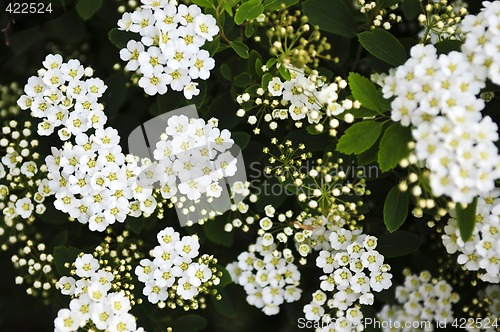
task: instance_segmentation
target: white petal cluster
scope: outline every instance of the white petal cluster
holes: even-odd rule
[[[181,237],[173,228],[169,227],[158,233],[157,237],[159,244],[151,251],[152,259],[142,259],[139,266],[136,267],[135,272],[140,282],[144,283],[143,294],[147,297],[149,302],[155,304],[166,301],[169,297],[171,299],[176,296],[186,301],[191,300],[195,300],[200,293],[205,293],[209,284],[216,284],[220,281],[217,277],[213,270],[206,262],[210,261],[210,257],[206,255],[200,256],[199,252],[200,244],[197,236],[185,236]]]
[[[248,251],[242,252],[238,257],[239,260],[230,264],[226,267],[235,283],[242,286],[247,294],[247,303],[260,309],[268,316],[275,315],[280,312],[280,306],[284,303],[292,303],[298,301],[301,297],[302,291],[299,287],[301,275],[297,267],[293,262],[294,257],[286,249],[282,252],[277,250],[277,246],[272,235],[268,233],[263,236],[258,238],[256,244],[250,246]]]
[[[100,78],[91,78],[93,70],[89,68],[85,69],[78,60],[73,59],[64,64],[61,55],[49,54],[43,62],[43,68],[38,71],[38,75],[30,77],[24,88],[25,95],[21,96],[17,102],[21,109],[25,110],[30,109],[32,117],[44,119],[38,126],[38,134],[44,136],[52,134],[56,128],[62,127],[57,131],[61,140],[67,140],[72,137],[92,129],[102,128],[107,119],[102,106],[98,100],[108,88]]]
[[[438,280],[432,277],[428,271],[423,271],[418,275],[407,272],[404,284],[396,288],[396,299],[398,303],[394,305],[385,305],[377,315],[378,319],[386,322],[390,320],[400,322],[401,326],[406,326],[404,322],[410,322],[407,326],[413,326],[415,322],[429,321],[434,322],[446,322],[450,325],[453,321],[454,317],[452,305],[457,303],[460,298],[458,294],[454,292],[451,285],[445,280]],[[421,331],[421,328],[409,328],[404,331]],[[382,328],[384,332],[389,331],[393,331],[389,328]],[[434,331],[433,327],[424,331]]]
[[[331,322],[330,325],[335,325],[338,331],[350,331],[362,328],[362,320],[363,316],[358,305],[372,305],[374,301],[373,292],[378,292],[391,287],[392,283],[391,279],[390,266],[384,263],[384,256],[377,251],[377,238],[370,235],[363,234],[361,229],[357,230],[350,230],[337,225],[329,234],[330,246],[329,250],[321,250],[316,260],[316,265],[323,270],[324,275],[320,277],[321,282],[319,290],[313,294],[312,302],[304,307],[305,319],[313,321],[318,321],[324,318],[326,311],[325,306],[331,310],[335,309],[340,317],[344,317],[339,321]]]
[[[215,18],[210,15],[203,14],[197,5],[187,6],[183,4],[176,6],[176,1],[158,1],[155,5],[142,0],[143,5],[131,13],[126,12],[118,22],[119,29],[136,33],[140,35],[140,41],[130,40],[125,48],[120,51],[121,60],[127,61],[126,70],[135,71],[141,75],[139,85],[148,95],[165,94],[169,87],[175,91],[183,91],[186,98],[190,99],[200,92],[194,80],[198,79],[207,80],[215,64],[208,51],[200,49],[208,41],[212,41],[219,31]]]
[[[73,298],[70,303],[68,308],[59,310],[57,317],[54,321],[55,332],[69,332],[76,331],[86,326],[94,326],[101,331],[145,332],[142,328],[137,328],[136,323],[136,318],[129,313],[132,306],[130,300],[123,291],[113,291],[113,284],[115,280],[114,274],[104,269],[100,269],[99,261],[90,254],[85,254],[78,257],[75,262],[76,272],[77,279],[70,277],[63,277],[58,281],[56,285],[60,290],[63,295],[67,295]]]
[[[242,105],[249,103],[260,108],[265,107],[271,107],[272,113],[264,115],[264,120],[270,123],[271,129],[276,129],[276,121],[290,118],[295,121],[307,120],[309,124],[318,124],[325,116],[330,117],[338,116],[348,110],[353,108],[353,102],[350,100],[339,101],[339,92],[346,87],[347,83],[343,80],[339,80],[334,83],[326,83],[326,78],[319,75],[317,71],[307,74],[301,69],[290,66],[288,68],[292,79],[283,81],[280,77],[276,76],[272,78],[264,89],[260,88],[257,91],[258,97],[254,100],[250,100],[250,95],[246,93],[237,97],[238,103]],[[257,123],[257,119],[255,115],[250,115],[247,121],[252,125]],[[245,112],[241,110],[236,114],[239,116],[244,116]],[[248,105],[247,109],[253,105]]]
[[[395,97],[392,103],[392,121],[398,121],[404,126],[412,125],[413,136],[416,141],[416,157],[430,169],[430,186],[435,196],[449,195],[454,202],[468,204],[479,194],[493,190],[496,179],[500,178],[500,159],[495,143],[498,139],[497,126],[489,116],[482,117],[481,111],[485,105],[484,101],[477,96],[485,85],[485,77],[477,69],[477,65],[468,61],[467,54],[454,51],[446,55],[437,55],[434,45],[416,45],[411,50],[411,58],[403,65],[392,71],[382,84],[385,98]]]
[[[156,167],[156,174],[160,183],[162,196],[168,199],[172,198],[178,192],[193,201],[198,200],[203,195],[214,198],[219,198],[224,190],[218,180],[235,175],[237,171],[237,160],[228,150],[233,146],[234,141],[231,137],[231,133],[227,129],[221,130],[217,127],[217,119],[206,121],[202,119],[191,119],[183,115],[169,117],[165,133],[161,135],[161,140],[157,143],[154,153],[154,158],[158,163]]]
[[[147,159],[139,162],[138,158],[123,155],[120,143],[120,137],[117,130],[111,127],[106,127],[107,118],[98,99],[107,88],[99,78],[85,79],[93,73],[91,68],[84,69],[78,60],[71,60],[64,64],[61,55],[48,55],[43,63],[44,69],[39,70],[39,76],[30,78],[25,88],[26,94],[17,101],[21,108],[30,108],[32,115],[44,119],[37,128],[40,135],[50,135],[56,127],[63,126],[58,132],[60,139],[65,142],[61,149],[52,146],[51,154],[45,160],[48,171],[48,180],[42,181],[39,191],[47,195],[55,195],[54,207],[84,224],[88,224],[90,230],[102,232],[111,224],[124,221],[128,214],[137,217],[142,214],[147,216],[153,213],[158,205],[153,195],[153,189],[137,184],[138,175],[151,164]],[[50,87],[49,83],[57,81],[59,85]],[[54,78],[53,73],[59,73],[61,77]]]
[[[76,138],[76,145],[67,141],[61,149],[52,148],[52,154],[47,157],[46,161],[49,168],[49,176],[48,186],[55,194],[54,206],[59,210],[68,214],[83,224],[88,224],[89,230],[102,232],[110,225],[116,222],[123,223],[128,215],[137,217],[143,214],[147,216],[152,214],[157,206],[157,202],[153,195],[153,188],[143,187],[137,184],[137,177],[149,164],[140,164],[137,158],[123,155],[119,144],[120,138],[115,129],[109,127],[105,129],[97,129],[93,135],[79,134]]]
[[[474,73],[479,79],[484,81],[488,78],[496,84],[500,84],[500,51],[498,47],[498,40],[500,36],[500,3],[497,1],[485,1],[482,3],[484,7],[478,15],[467,15],[462,22],[461,27],[462,32],[466,34],[465,42],[462,47],[462,52],[467,56],[469,60],[474,66]]]
[[[472,238],[466,242],[462,240],[455,215],[451,212],[452,217],[444,228],[444,233],[442,236],[442,241],[445,246],[448,253],[453,254],[458,253],[457,261],[467,269],[471,271],[479,271],[479,278],[486,282],[495,283],[500,283],[500,200],[498,191],[494,191],[488,195],[478,197],[478,203],[476,219],[476,225],[473,232]]]

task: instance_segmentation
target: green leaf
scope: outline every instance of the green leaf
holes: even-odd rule
[[[407,217],[408,213],[409,200],[409,196],[408,192],[401,192],[398,185],[395,185],[389,192],[385,200],[383,213],[384,217],[384,222],[388,231],[392,233],[398,229],[405,221]]]
[[[363,47],[370,53],[379,59],[391,65],[396,66],[402,65],[406,62],[407,58],[406,50],[399,40],[389,32],[383,29],[375,29],[370,31],[366,31],[358,34],[358,38]]]
[[[356,109],[354,108],[349,111],[355,118],[367,118],[374,117],[380,115],[380,113],[376,111],[371,110],[365,107],[361,106],[360,108]]]
[[[261,85],[264,90],[267,90],[269,83],[273,78],[273,75],[271,73],[267,73],[263,75],[262,80],[262,85]]]
[[[245,44],[241,42],[235,41],[231,41],[231,43],[230,45],[237,54],[242,58],[247,59],[249,56],[249,47]]]
[[[276,10],[280,10],[283,3],[285,6],[285,8],[287,8],[298,3],[298,0],[265,0],[264,2],[264,6],[266,10],[272,11]]]
[[[374,83],[372,83],[369,79],[362,76],[356,73],[351,72],[348,78],[350,88],[355,99],[362,103],[360,104],[370,110],[375,111],[379,113],[386,111],[384,103],[384,99],[380,90],[377,89]]]
[[[51,245],[54,247],[60,246],[64,246],[66,243],[68,235],[68,231],[66,230],[59,232],[53,239]]]
[[[436,47],[438,55],[439,54],[447,54],[453,51],[457,51],[460,52],[463,44],[463,42],[459,40],[445,40],[440,42],[439,42],[434,45]]]
[[[193,314],[186,314],[176,319],[172,322],[170,327],[175,331],[190,332],[195,332],[203,330],[207,325],[207,320],[199,315]]]
[[[137,34],[132,32],[119,30],[118,28],[114,28],[108,33],[108,37],[112,44],[121,49],[121,48],[125,48],[127,45],[128,41],[137,39]]]
[[[78,0],[76,4],[76,10],[78,14],[82,19],[87,20],[93,17],[102,6],[103,4],[103,0]]]
[[[213,39],[213,40],[205,43],[204,47],[210,54],[212,56],[216,54],[219,48],[220,44],[220,37],[218,36],[214,38]]]
[[[224,10],[229,14],[227,15],[233,16],[233,10],[231,5],[227,2],[223,2],[223,6]]]
[[[233,233],[229,233],[224,230],[224,227],[227,221],[227,218],[220,216],[218,216],[212,220],[209,220],[203,224],[202,228],[209,241],[217,245],[220,245],[225,247],[229,247],[233,244],[234,240]]]
[[[144,219],[140,218],[127,218],[125,223],[127,228],[128,228],[134,232],[135,234],[139,235],[144,227],[145,224]]]
[[[217,264],[216,267],[218,271],[222,272],[222,276],[220,278],[220,282],[218,286],[219,288],[223,288],[233,283],[233,281],[229,272],[222,266]]]
[[[371,148],[364,152],[358,155],[357,156],[358,164],[363,165],[367,165],[378,162],[377,161],[378,148],[377,144],[374,144]]]
[[[387,258],[391,258],[405,256],[417,250],[421,246],[424,241],[424,239],[415,233],[402,230],[398,230],[392,233],[386,233],[379,237],[377,246],[376,250],[380,252],[383,256]]]
[[[408,20],[412,20],[416,18],[420,14],[422,10],[421,5],[421,1],[419,0],[403,0],[402,6],[402,10],[404,15]]]
[[[477,200],[477,196],[470,204],[465,207],[464,208],[461,204],[457,204],[455,209],[456,213],[456,217],[460,232],[462,240],[465,242],[469,241],[472,237],[476,222],[476,215],[478,199]]]
[[[371,121],[365,121],[354,124],[350,127],[344,134],[340,139],[337,146],[337,150],[342,153],[349,154],[359,154],[367,150],[375,144],[381,133],[383,128],[383,123],[379,122]]]
[[[248,39],[249,38],[253,35],[254,31],[254,29],[253,24],[249,23],[245,26],[245,35]]]
[[[255,50],[252,50],[250,53],[247,64],[247,72],[253,75],[256,73],[260,78],[262,75],[262,68],[261,70],[262,64],[262,58],[260,54]]]
[[[247,147],[249,142],[250,142],[251,137],[250,134],[249,134],[245,132],[233,132],[231,135],[231,137],[234,141],[237,146],[242,150],[243,150]]]
[[[243,72],[235,77],[233,81],[234,86],[244,88],[248,87],[251,84],[252,80],[252,76],[247,72]]]
[[[223,63],[220,67],[220,69],[219,69],[222,75],[226,80],[231,81],[233,77],[232,71],[228,64],[227,63]]]
[[[192,4],[193,3],[201,7],[214,8],[215,8],[214,1],[212,0],[192,0]]]
[[[275,65],[278,61],[278,59],[276,58],[270,58],[266,63],[266,67],[269,69]]]
[[[214,296],[210,296],[213,306],[219,315],[229,318],[233,318],[233,319],[237,317],[237,312],[236,312],[234,304],[231,298],[232,294],[225,289],[220,289],[219,292],[221,294],[222,298],[221,300],[216,300]]]
[[[256,74],[260,77],[262,77],[263,73],[262,66],[263,66],[262,61],[260,58],[257,58],[254,65]]]
[[[337,0],[333,1],[317,0],[307,0],[302,4],[303,14],[309,18],[309,22],[314,25],[318,25],[321,30],[350,38],[354,37],[356,28],[353,12],[344,1]]]
[[[67,263],[73,263],[79,254],[80,250],[76,248],[72,247],[60,246],[55,246],[53,254],[54,258],[54,262],[56,269],[60,276],[70,276],[70,269],[63,266]]]
[[[123,104],[125,100],[127,93],[126,84],[128,80],[122,71],[114,71],[111,75],[107,77],[105,81],[108,87],[104,96],[103,100],[106,107],[106,112],[108,115],[115,115]]]
[[[287,66],[281,65],[279,68],[280,75],[286,80],[288,81],[291,80],[291,74],[288,68],[285,67]]]
[[[380,143],[380,148],[378,154],[378,161],[382,172],[386,172],[396,167],[398,163],[409,155],[410,151],[407,144],[412,140],[412,136],[410,127],[405,127],[398,123],[393,123],[385,132]]]
[[[261,0],[251,0],[241,4],[236,11],[234,18],[236,24],[240,25],[246,20],[252,20],[256,19],[259,15],[263,13],[264,9],[264,5],[263,5]]]

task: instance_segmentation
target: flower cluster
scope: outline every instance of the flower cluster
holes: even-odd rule
[[[94,71],[90,68],[85,68],[78,60],[73,59],[64,64],[62,56],[58,54],[54,55],[49,54],[42,63],[44,67],[38,71],[38,76],[31,76],[24,88],[25,95],[21,96],[18,101],[19,107],[24,110],[30,110],[32,117],[44,119],[38,126],[38,135],[47,136],[53,133],[55,129],[62,126],[58,131],[59,139],[65,141],[92,128],[97,129],[102,128],[107,120],[102,107],[98,100],[108,88],[100,78],[91,78]]]
[[[466,1],[462,0],[439,0],[437,1],[429,1],[423,8],[425,12],[419,15],[418,20],[421,25],[424,29],[421,31],[420,36],[423,43],[430,42],[434,44],[444,40],[460,40],[465,37],[461,28],[461,22],[468,13],[467,7],[468,5]]]
[[[460,297],[457,293],[453,292],[452,286],[445,280],[434,279],[428,271],[423,271],[419,275],[411,274],[409,270],[405,270],[406,277],[403,285],[396,288],[396,298],[398,303],[394,305],[385,305],[377,316],[380,321],[387,321],[391,320],[400,322],[401,326],[405,326],[405,322],[409,322],[408,326],[413,326],[412,322],[420,322],[424,320],[432,322],[453,322],[454,316],[452,306],[459,301]],[[383,328],[383,332],[396,330],[388,328]],[[417,328],[415,329],[410,329],[407,331],[421,331]],[[434,331],[433,327],[425,331]]]
[[[287,249],[281,251],[277,250],[278,247],[272,234],[267,233],[257,239],[257,242],[249,247],[248,251],[242,252],[238,257],[238,261],[232,263],[227,266],[227,270],[231,273],[232,278],[235,283],[242,286],[247,294],[247,303],[260,309],[267,315],[277,315],[280,311],[280,306],[284,303],[292,303],[297,301],[301,298],[302,290],[298,287],[300,282],[301,274],[297,267],[293,262],[294,258],[291,250]]]
[[[175,5],[176,1],[160,1],[154,2],[142,1],[143,5],[131,13],[124,13],[122,17],[118,22],[119,29],[138,33],[141,37],[140,41],[130,40],[125,48],[120,51],[121,60],[128,61],[125,69],[129,71],[137,71],[141,76],[139,84],[148,95],[165,94],[170,86],[173,91],[183,91],[186,98],[190,99],[201,91],[197,88],[198,83],[191,82],[197,79],[207,80],[215,64],[208,51],[200,49],[207,41],[212,41],[214,36],[218,34],[219,30],[214,16],[203,14],[197,5]]]
[[[219,183],[221,179],[235,175],[237,170],[236,159],[228,150],[233,146],[234,141],[231,137],[231,133],[227,129],[221,130],[217,127],[218,122],[216,118],[206,122],[202,119],[190,119],[186,116],[180,115],[169,118],[167,127],[164,134],[162,134],[154,152],[154,159],[158,161],[156,173],[159,178],[162,196],[168,199],[176,195],[177,191],[191,200],[196,201],[204,194],[208,197],[220,198],[223,189]]]
[[[54,205],[58,210],[68,214],[83,224],[88,224],[90,230],[102,232],[112,223],[125,221],[127,214],[138,218],[141,214],[151,215],[157,207],[157,202],[153,195],[153,188],[144,188],[137,183],[137,176],[148,164],[140,165],[138,158],[129,155],[125,156],[122,152],[119,144],[120,138],[116,129],[109,127],[105,129],[97,129],[94,134],[88,135],[84,133],[76,136],[76,144],[67,143],[60,149],[52,148],[52,154],[45,159],[49,170],[49,186],[56,198]]]
[[[2,210],[5,222],[7,227],[12,227],[16,216],[33,223],[36,214],[43,214],[47,208],[43,203],[45,199],[50,193],[44,185],[46,184],[47,168],[45,165],[40,165],[38,153],[30,150],[37,147],[39,143],[37,139],[32,138],[31,122],[27,121],[22,124],[15,120],[10,120],[2,129],[2,139],[0,139],[0,152],[2,156],[0,159],[0,207]]]
[[[158,304],[161,309],[167,305],[171,310],[179,306],[186,310],[204,308],[204,300],[201,295],[218,294],[213,287],[220,283],[221,274],[214,265],[218,262],[213,256],[205,255],[200,256],[199,250],[200,244],[197,236],[182,236],[172,228],[168,227],[157,234],[158,244],[151,252],[153,259],[141,259],[140,265],[136,267],[135,272],[140,282],[144,283],[143,293],[151,303]]]
[[[500,26],[498,23],[498,19],[500,12],[500,2],[496,1],[484,1],[483,4],[484,7],[477,16],[469,15],[465,17],[461,25],[461,29],[466,35],[465,42],[462,47],[462,52],[467,56],[469,61],[474,65],[473,71],[475,75],[479,80],[486,81],[487,78],[496,84],[500,84],[500,51],[497,46],[498,35],[500,35]]]
[[[468,204],[479,194],[492,190],[496,179],[500,177],[500,159],[495,142],[498,138],[497,126],[488,115],[483,118],[481,111],[485,105],[484,101],[476,96],[485,85],[484,77],[480,77],[480,71],[470,62],[465,54],[454,51],[446,55],[438,55],[434,45],[416,45],[411,50],[411,58],[403,65],[392,71],[382,84],[385,98],[396,97],[392,102],[392,120],[401,122],[403,126],[413,125],[412,134],[416,141],[415,154],[430,170],[430,185],[434,196],[449,195],[454,202]]]
[[[355,0],[354,4],[359,10],[369,21],[371,28],[382,28],[386,30],[390,30],[393,23],[398,23],[402,22],[402,17],[394,13],[399,7],[399,3],[395,4],[389,8],[380,9],[376,0]]]
[[[43,167],[48,170],[48,180],[44,180],[40,185],[42,195],[55,195],[54,207],[84,224],[88,224],[90,230],[103,232],[107,226],[116,222],[124,222],[127,215],[135,216],[152,214],[158,205],[153,195],[153,189],[143,187],[137,184],[137,176],[151,163],[146,160],[141,161],[132,156],[125,156],[120,145],[120,137],[117,130],[111,127],[106,127],[107,118],[103,111],[103,105],[98,103],[98,99],[106,89],[103,81],[97,78],[86,79],[94,73],[91,68],[84,69],[78,60],[71,60],[64,64],[61,55],[48,55],[43,63],[44,69],[39,70],[38,77],[31,77],[25,87],[26,94],[19,98],[18,103],[22,109],[30,109],[33,116],[43,118],[37,129],[40,135],[50,135],[56,127],[62,126],[58,133],[61,140],[65,142],[61,149],[52,146],[51,155],[47,156]]]
[[[69,308],[60,309],[54,322],[55,332],[66,332],[77,331],[81,328],[95,327],[99,330],[106,331],[143,332],[143,328],[137,328],[135,317],[129,312],[134,304],[133,297],[129,290],[123,290],[130,286],[123,280],[119,280],[126,269],[125,264],[116,269],[108,265],[106,260],[94,258],[101,257],[107,248],[97,247],[95,254],[80,254],[73,264],[72,275],[78,278],[64,276],[57,282],[57,286],[63,295],[67,295],[73,298],[69,304]],[[130,279],[130,275],[127,271],[128,279]]]
[[[42,295],[42,297],[49,298],[50,292],[57,280],[54,276],[53,267],[53,255],[48,253],[47,246],[40,241],[40,234],[35,234],[32,240],[27,240],[25,246],[19,250],[17,254],[12,255],[11,260],[15,268],[19,270],[18,275],[15,280],[16,284],[27,286],[26,290],[26,294],[35,296]]]
[[[469,241],[465,242],[461,238],[457,220],[452,217],[444,228],[444,233],[442,239],[448,253],[453,254],[458,253],[457,261],[468,270],[473,271],[479,271],[479,277],[484,281],[495,283],[500,283],[500,206],[500,192],[494,191],[488,195],[480,196],[478,199],[476,221],[472,237]],[[454,217],[453,210],[450,214]]]
[[[316,321],[323,320],[326,313],[324,306],[336,313],[336,317],[342,318],[329,324],[337,324],[338,331],[350,331],[360,327],[363,316],[359,308],[359,304],[372,305],[374,301],[373,292],[379,292],[392,286],[392,276],[389,265],[384,263],[384,256],[377,251],[377,237],[363,234],[361,229],[350,230],[342,227],[344,222],[340,219],[336,226],[332,228],[329,237],[331,247],[327,250],[321,250],[316,260],[316,265],[323,270],[324,275],[320,277],[321,282],[319,290],[313,294],[312,302],[304,307],[305,316],[307,320]],[[332,293],[333,297],[329,298],[328,293]]]
[[[283,81],[279,76],[275,76],[267,82],[263,82],[264,88],[260,87],[256,89],[255,96],[247,92],[237,97],[237,101],[243,108],[238,110],[237,115],[241,117],[253,110],[257,109],[257,115],[248,115],[248,123],[258,126],[262,118],[269,123],[269,127],[274,130],[278,127],[277,121],[291,118],[297,127],[302,127],[302,120],[306,120],[310,124],[314,124],[319,133],[323,131],[323,123],[329,119],[329,125],[332,129],[329,133],[335,137],[339,121],[334,118],[355,107],[359,107],[359,103],[348,99],[340,101],[339,94],[347,85],[346,81],[338,77],[334,83],[326,83],[326,77],[320,76],[317,71],[307,74],[304,70],[291,66],[286,66],[292,78]],[[262,69],[269,70],[265,65]],[[259,133],[258,128],[253,131]]]
[[[267,31],[267,40],[255,35],[254,41],[261,42],[263,47],[271,46],[269,52],[277,58],[282,64],[290,64],[295,67],[300,68],[318,68],[321,60],[331,61],[335,63],[339,62],[338,58],[332,55],[332,46],[326,37],[321,35],[321,32],[318,27],[308,23],[308,19],[300,9],[283,9],[279,11],[267,11],[259,16],[255,21],[247,23],[258,27],[263,26]]]
[[[231,198],[237,205],[248,193],[247,186],[240,180],[244,180],[238,165],[239,153],[230,151],[234,144],[230,130],[218,128],[218,121],[215,117],[207,121],[199,118],[189,118],[184,115],[174,115],[169,118],[167,127],[161,135],[153,154],[155,162],[150,169],[153,175],[148,180],[139,175],[139,184],[146,186],[153,186],[157,181],[159,192],[163,198],[171,201],[175,206],[181,218],[181,222],[189,225],[193,223],[202,223],[206,220],[224,212],[227,204]],[[225,179],[229,179],[230,188],[226,187]]]

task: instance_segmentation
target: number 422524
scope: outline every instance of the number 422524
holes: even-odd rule
[[[51,3],[23,3],[12,2],[7,5],[6,12],[13,14],[35,14],[52,13],[52,8]]]

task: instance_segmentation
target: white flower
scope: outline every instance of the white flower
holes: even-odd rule
[[[48,55],[47,55],[45,59],[42,63],[42,64],[47,70],[52,69],[56,69],[60,68],[61,64],[63,63],[63,59],[61,55],[57,54],[56,55],[50,54]]]
[[[139,63],[139,58],[140,54],[144,53],[144,45],[140,42],[134,40],[130,40],[127,44],[127,47],[120,51],[120,58],[123,60],[128,62],[125,69],[129,71],[134,71],[138,69],[140,64]]]
[[[57,317],[54,321],[54,326],[57,331],[66,332],[72,332],[76,331],[80,328],[83,321],[80,313],[72,311],[68,309],[61,309],[58,313]]]
[[[26,198],[18,199],[15,204],[16,212],[16,213],[25,219],[29,218],[32,214],[34,208],[33,204],[29,198],[25,197]]]
[[[190,65],[189,74],[192,79],[200,78],[206,81],[210,76],[210,72],[215,66],[215,61],[211,58],[209,53],[205,50],[201,50],[191,57],[190,61]]]
[[[197,237],[189,236],[185,236],[179,241],[174,244],[174,248],[179,254],[180,255],[184,257],[194,258],[199,255],[199,251],[198,251],[200,247],[199,242]]]
[[[195,96],[199,95],[200,91],[197,87],[198,85],[198,83],[192,82],[187,85],[184,88],[183,92],[186,99],[191,99]]]
[[[325,312],[324,308],[320,305],[316,303],[312,303],[305,306],[304,307],[305,318],[308,320],[314,321],[318,321],[321,319]]]
[[[212,41],[214,36],[216,36],[219,32],[219,28],[216,21],[214,17],[209,15],[198,15],[194,20],[194,26],[196,33],[204,38],[209,41]]]
[[[281,96],[283,92],[283,83],[282,83],[280,78],[278,77],[274,77],[268,84],[268,89],[269,93],[273,96]]]
[[[61,291],[62,295],[73,295],[75,291],[76,280],[73,278],[64,276],[59,279],[57,286]]]
[[[75,262],[76,274],[80,277],[91,277],[99,268],[99,264],[97,260],[90,254],[84,254],[76,259]]]
[[[172,82],[172,77],[164,73],[162,69],[158,66],[149,71],[147,75],[143,76],[139,81],[139,86],[143,88],[148,95],[163,94],[167,92],[168,88],[168,84]]]

